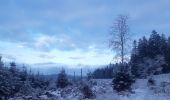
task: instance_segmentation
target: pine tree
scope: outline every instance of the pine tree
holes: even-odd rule
[[[88,71],[87,76],[87,80],[91,80],[93,77],[92,72],[90,71]]]
[[[144,57],[147,57],[149,55],[148,50],[148,39],[147,41],[146,37],[141,38],[143,39],[139,39],[138,48],[137,46],[138,55],[140,59],[138,60],[142,61]]]
[[[167,64],[163,66],[161,67],[163,67],[162,71],[164,72],[162,73],[170,73],[170,36],[167,41],[167,51],[165,55],[165,59]]]
[[[131,67],[131,71],[132,75],[135,75],[133,76],[137,77],[139,76],[138,65],[138,59],[139,61],[138,56],[137,44],[136,39],[133,43],[133,47],[131,57],[130,63]]]
[[[150,58],[153,58],[158,55],[161,54],[162,51],[160,50],[161,42],[161,38],[159,34],[154,30],[153,30],[151,35],[150,36],[148,43],[149,43],[148,46],[149,44],[148,48],[149,50],[148,51],[150,52],[148,53]]]
[[[0,56],[0,70],[2,70],[4,66],[4,63],[2,61],[2,56]]]
[[[11,62],[10,65],[10,69],[9,69],[12,74],[16,74],[17,68],[16,67],[16,63],[15,62]]]
[[[0,71],[0,97],[4,97],[6,99],[4,100],[8,99],[6,98],[9,97],[11,92],[10,81],[11,77],[10,79],[10,73],[7,71],[9,70],[3,69],[1,70]]]
[[[10,76],[9,81],[11,90],[10,95],[14,95],[18,92],[19,92],[20,89],[22,85],[22,81],[20,81],[21,79],[19,70],[18,70],[15,62],[11,62],[10,65],[9,72],[10,70]]]
[[[33,89],[29,81],[27,80],[26,80],[21,87],[19,91],[19,93],[21,93],[23,95],[28,95],[32,94],[33,90]]]
[[[68,85],[69,85],[68,79],[64,69],[63,68],[59,74],[58,73],[58,77],[56,83],[56,84],[58,88],[63,88],[67,86]]]
[[[25,65],[23,65],[22,70],[20,73],[21,82],[22,80],[23,82],[27,80],[28,76],[28,74],[27,69]]]
[[[168,48],[167,46],[168,50],[168,53],[167,56],[168,54],[167,58],[169,67],[170,67],[170,36],[168,39]]]
[[[117,91],[118,92],[127,91],[131,91],[131,85],[132,85],[134,81],[133,78],[129,73],[125,72],[118,72],[115,77],[112,81],[113,89]]]
[[[166,56],[166,55],[168,47],[168,42],[167,44],[168,41],[164,34],[161,35],[161,36],[159,48],[160,48],[160,55],[164,56],[165,58]]]

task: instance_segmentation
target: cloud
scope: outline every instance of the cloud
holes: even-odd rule
[[[46,59],[53,59],[57,57],[53,55],[44,54],[41,54],[39,55],[38,56],[38,57]]]
[[[3,59],[7,61],[16,61],[16,58],[14,56],[7,54],[2,54]]]
[[[33,44],[35,48],[45,50],[49,50],[53,49],[57,48],[55,49],[65,50],[69,50],[73,49],[73,51],[76,47],[76,44],[74,42],[70,37],[65,35],[59,36],[58,37],[56,36],[42,35],[42,36],[35,38],[34,37],[34,41]]]
[[[36,57],[32,57],[36,59],[44,58],[48,59],[52,59],[63,58],[59,61],[67,60],[69,62],[78,61],[82,63],[93,63],[92,58],[95,62],[95,59],[101,60],[101,62],[104,62],[111,53],[107,51],[108,47],[106,42],[108,38],[108,31],[118,14],[125,14],[129,15],[130,32],[136,34],[136,37],[140,37],[149,34],[153,28],[160,32],[165,33],[169,36],[170,23],[169,0],[158,1],[152,0],[147,1],[145,0],[141,1],[131,0],[124,1],[116,0],[109,0],[105,1],[101,0],[75,0],[71,1],[55,0],[50,1],[48,0],[31,0],[25,1],[21,0],[13,1],[5,0],[0,2],[0,40],[1,44],[7,49],[5,53],[12,53],[9,51],[14,49],[19,54],[14,56],[20,57],[19,53],[25,55],[26,49],[29,57],[32,55]],[[58,51],[56,52],[57,57],[51,56],[50,52]],[[82,54],[78,55],[76,50],[80,50]],[[12,43],[9,45],[5,45],[5,42]],[[34,55],[31,53],[35,51]],[[43,59],[40,61],[42,62],[45,60]],[[31,58],[30,61],[34,62]],[[99,59],[100,56],[103,59]],[[29,59],[24,58],[28,61]]]
[[[85,59],[85,57],[79,56],[74,57],[76,56],[72,57],[69,57],[69,59],[76,60]]]
[[[51,45],[54,45],[57,41],[58,40],[54,37],[50,36],[40,36],[42,37],[35,38],[34,42],[35,40],[35,46],[38,48],[47,48]]]

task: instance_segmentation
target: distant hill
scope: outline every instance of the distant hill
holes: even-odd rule
[[[97,68],[99,67],[103,67],[104,65],[103,66],[91,65],[80,65],[82,64],[74,65],[70,65],[54,63],[39,63],[37,64],[30,65],[33,70],[34,68],[34,71],[39,71],[44,74],[48,75],[53,74],[58,74],[62,68],[64,68],[67,74],[72,76],[72,74],[73,76],[75,71],[76,76],[80,76],[81,70],[82,67],[83,75],[84,76],[86,75],[88,71],[93,71]]]

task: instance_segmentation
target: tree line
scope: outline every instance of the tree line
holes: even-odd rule
[[[167,37],[163,34],[159,34],[154,30],[153,30],[149,38],[147,39],[145,36],[141,38],[137,41],[135,40],[133,43],[133,48],[131,56],[131,59],[129,63],[130,63],[131,69],[132,74],[136,76],[137,77],[144,77],[148,75],[163,73],[169,73],[170,71],[170,37]]]
[[[133,42],[133,46],[131,54],[130,61],[126,63],[123,64],[125,64],[129,67],[126,68],[130,69],[131,74],[138,78],[146,77],[146,76],[154,74],[169,73],[170,73],[170,36],[168,37],[167,38],[164,34],[160,34],[153,30],[149,38],[147,39],[145,36],[139,39],[138,41],[134,40]],[[112,77],[116,74],[114,73],[119,70],[121,65],[121,63],[117,63],[115,64],[111,64],[105,67],[101,68],[97,68],[92,74],[94,78],[114,78]]]
[[[40,73],[35,74],[32,72],[27,70],[27,67],[23,65],[23,66],[20,70],[17,66],[15,62],[11,62],[9,66],[7,66],[2,62],[2,58],[0,55],[0,97],[1,97],[0,99],[4,99],[7,100],[7,98],[12,97],[15,95],[27,95],[31,93],[37,89],[40,88],[46,89],[48,87],[49,83],[50,82],[43,77],[45,76],[38,74]]]
[[[31,68],[29,71],[26,66],[23,65],[21,69],[15,62],[11,62],[8,66],[6,63],[6,66],[2,60],[2,58],[0,55],[0,100],[7,100],[11,98],[14,98],[21,97],[25,100],[41,100],[41,96],[44,95],[45,95],[50,98],[53,98],[53,94],[50,92],[59,89],[63,90],[62,89],[68,86],[78,86],[79,91],[82,93],[84,98],[90,98],[94,97],[94,94],[93,94],[91,89],[87,83],[88,82],[90,82],[90,80],[86,80],[82,79],[83,77],[75,79],[75,75],[74,78],[74,79],[66,74],[65,70],[63,67],[61,70],[58,74],[56,72],[55,78],[52,74],[52,77],[41,74],[38,72],[36,73],[31,71]]]

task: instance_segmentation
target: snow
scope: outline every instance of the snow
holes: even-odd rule
[[[97,95],[95,100],[170,100],[170,93],[169,91],[169,95],[163,94],[159,94],[161,93],[156,94],[151,90],[150,90],[148,85],[147,83],[147,79],[137,79],[134,85],[132,86],[134,93],[127,95],[128,96],[119,95],[114,91],[113,90],[111,87],[111,80],[96,80],[98,84],[97,85],[95,88],[98,88],[95,90],[99,91],[97,93]],[[160,84],[162,82],[170,82],[170,74],[163,74],[161,75],[155,75],[154,78],[156,80],[157,84]],[[156,86],[156,88],[159,88],[159,86]],[[101,91],[105,91],[101,93],[100,93]],[[170,89],[170,84],[169,87]]]
[[[137,79],[135,83],[133,84],[132,89],[133,92],[131,93],[127,93],[119,94],[115,92],[112,88],[112,83],[111,85],[112,80],[110,79],[98,79],[92,80],[97,82],[97,84],[92,86],[91,88],[94,93],[96,96],[96,98],[90,99],[83,99],[83,95],[79,89],[79,86],[81,86],[81,84],[77,85],[69,86],[63,89],[58,89],[51,91],[47,91],[46,93],[39,96],[40,100],[62,100],[170,100],[170,74],[164,74],[160,75],[157,75],[153,76],[154,81],[155,79],[156,85],[152,86],[149,86],[147,83],[149,78],[148,76],[148,79]],[[28,96],[24,98],[31,98]],[[19,97],[18,96],[18,100],[21,100],[23,99],[19,99]],[[14,99],[9,99],[12,100],[16,100]]]

